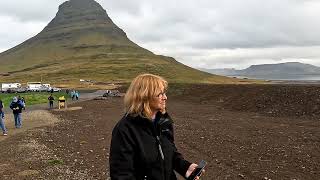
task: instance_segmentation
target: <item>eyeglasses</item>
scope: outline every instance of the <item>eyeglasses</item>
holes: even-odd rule
[[[162,98],[165,96],[166,96],[166,92],[162,92],[160,93],[155,97]]]

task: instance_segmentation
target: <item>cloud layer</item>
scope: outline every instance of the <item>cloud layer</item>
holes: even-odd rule
[[[241,1],[233,0],[203,0],[199,1],[189,0],[178,0],[174,1],[164,0],[160,1],[150,0],[98,0],[114,22],[127,33],[130,39],[142,46],[158,54],[173,56],[179,61],[190,66],[197,67],[222,68],[227,67],[244,68],[250,65],[294,61],[309,63],[320,66],[320,23],[318,23],[320,2],[315,0],[271,0],[267,1],[245,0]],[[0,30],[0,52],[10,48],[37,34],[54,16],[63,0],[34,0],[24,1],[13,0],[9,1],[0,1],[0,24],[4,25]]]

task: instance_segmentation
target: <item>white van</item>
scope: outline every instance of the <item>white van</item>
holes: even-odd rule
[[[42,86],[41,82],[27,82],[27,90],[30,91],[40,91],[42,87]]]
[[[1,86],[1,92],[7,92],[8,90],[12,90],[16,89],[21,88],[21,84],[19,83],[2,83]]]

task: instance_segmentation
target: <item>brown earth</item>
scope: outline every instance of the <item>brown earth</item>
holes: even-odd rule
[[[312,85],[170,85],[168,108],[175,122],[176,145],[189,161],[197,162],[204,158],[208,163],[204,179],[320,179],[320,131],[319,110],[320,95],[319,86]],[[59,119],[54,126],[43,126],[23,131],[9,136],[5,139],[0,137],[1,154],[0,159],[0,179],[108,179],[108,162],[110,138],[113,127],[123,114],[122,98],[112,97],[103,100],[92,100],[75,103],[69,107],[83,107],[67,111],[49,111],[53,114],[51,118],[47,117],[48,122],[55,118]],[[37,118],[24,121],[25,127],[30,122],[38,122]],[[15,130],[9,128],[9,133]]]

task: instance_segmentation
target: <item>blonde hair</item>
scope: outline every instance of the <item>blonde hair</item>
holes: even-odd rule
[[[124,103],[126,112],[134,116],[140,115],[141,116],[150,119],[152,118],[152,111],[150,107],[150,104],[153,99],[159,94],[161,90],[162,85],[166,91],[168,85],[167,81],[163,78],[159,76],[151,74],[142,74],[134,78],[129,87],[125,95],[124,99]]]

